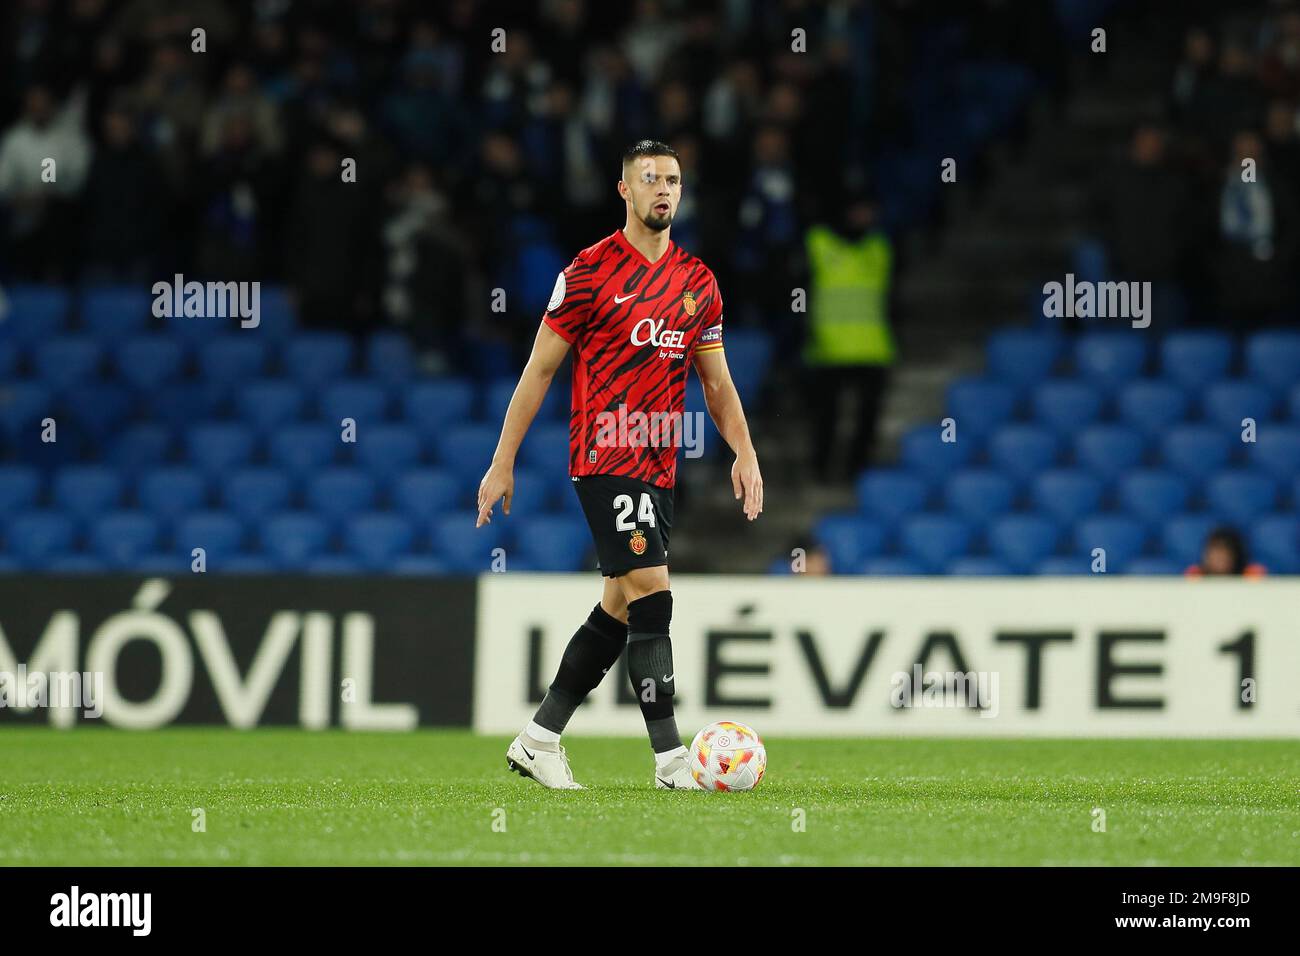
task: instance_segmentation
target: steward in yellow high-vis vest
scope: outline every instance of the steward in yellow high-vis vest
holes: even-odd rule
[[[890,365],[896,351],[887,318],[893,260],[892,244],[886,234],[879,231],[870,232],[857,239],[847,238],[821,224],[808,229],[805,240],[811,283],[809,332],[804,351],[805,362],[810,365]]]

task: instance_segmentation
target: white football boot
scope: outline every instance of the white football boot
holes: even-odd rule
[[[656,761],[655,780],[656,789],[691,790],[697,790],[701,789],[690,772],[688,763],[689,753],[687,748],[683,747],[677,752],[673,752],[672,756],[662,762]]]
[[[526,778],[530,778],[547,788],[573,790],[584,788],[574,781],[565,750],[559,743],[539,743],[522,732],[509,746],[506,756],[508,768]]]

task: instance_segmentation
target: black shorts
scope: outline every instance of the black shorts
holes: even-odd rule
[[[602,576],[617,577],[633,569],[667,565],[668,540],[673,516],[673,488],[661,488],[637,479],[608,475],[574,477],[572,481],[592,534]]]

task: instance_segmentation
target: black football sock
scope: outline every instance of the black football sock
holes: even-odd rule
[[[645,721],[652,748],[657,755],[682,747],[682,743],[675,722],[673,703],[675,676],[669,632],[672,612],[671,591],[663,590],[631,602],[628,606],[628,670],[631,683]]]
[[[617,661],[626,643],[627,627],[597,604],[586,621],[579,628],[568,643],[555,677],[534,719],[538,725],[557,734],[562,732],[580,703],[600,682],[605,674]]]

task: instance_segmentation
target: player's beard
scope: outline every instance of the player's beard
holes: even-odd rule
[[[660,216],[654,212],[654,208],[655,202],[650,208],[645,215],[641,217],[641,220],[646,227],[656,232],[665,230],[672,225],[673,216],[670,204],[669,213],[665,216]]]

